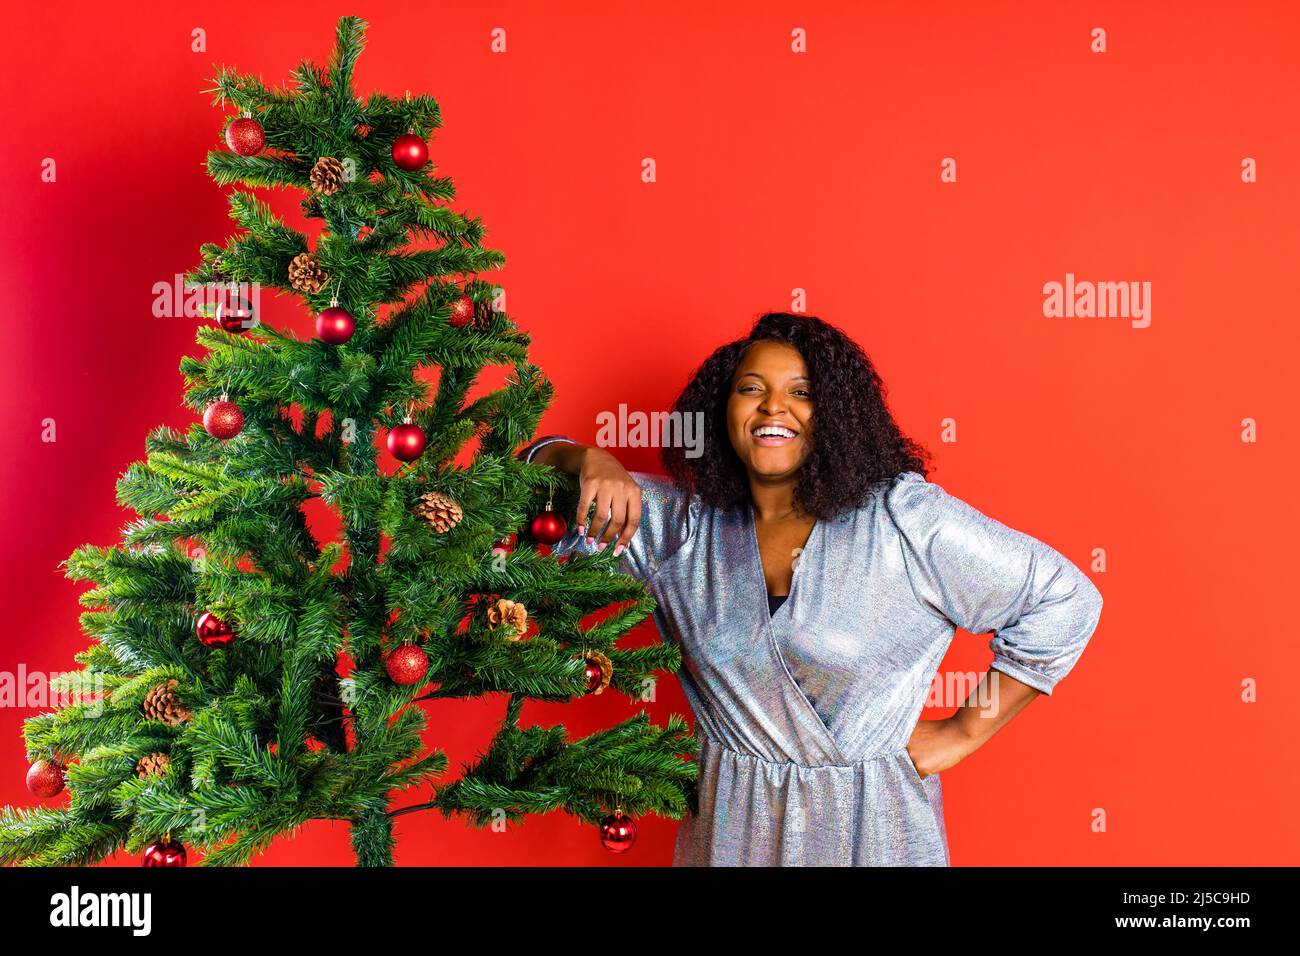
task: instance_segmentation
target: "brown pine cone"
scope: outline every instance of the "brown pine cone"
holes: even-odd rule
[[[314,294],[320,291],[328,281],[328,275],[322,267],[315,255],[309,252],[303,252],[294,257],[288,268],[288,274],[291,286],[296,290],[309,294]]]
[[[171,726],[177,726],[192,719],[192,712],[184,706],[174,689],[179,682],[175,679],[169,679],[166,683],[157,685],[148,693],[143,703],[143,712],[148,719],[161,721]]]
[[[316,161],[309,174],[310,183],[315,190],[323,195],[333,195],[340,191],[345,180],[345,169],[343,163],[334,157],[321,157]]]
[[[520,639],[527,627],[527,611],[524,604],[505,599],[499,599],[487,609],[487,618],[490,629],[494,629],[499,625],[504,625],[514,630],[512,634],[507,636],[514,642]]]
[[[482,331],[488,327],[495,313],[490,302],[480,301],[476,301],[471,326],[474,330]]]
[[[448,496],[436,491],[432,491],[423,495],[414,512],[429,523],[435,532],[442,533],[451,529],[463,518],[463,512],[458,503]]]
[[[596,664],[601,669],[601,680],[599,686],[589,693],[598,695],[609,686],[612,678],[613,668],[612,662],[608,656],[597,650],[587,650],[584,655],[586,660]]]
[[[145,779],[150,776],[161,776],[165,774],[170,764],[170,759],[168,754],[161,752],[148,754],[140,758],[136,765],[136,774],[139,779]]]

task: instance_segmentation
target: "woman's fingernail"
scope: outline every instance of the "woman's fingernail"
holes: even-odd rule
[[[594,544],[596,539],[595,539],[594,535],[588,535],[586,538],[586,544],[589,546]]]
[[[601,541],[597,547],[597,551],[603,551],[609,543],[605,541]]]
[[[585,525],[578,525],[576,529],[578,535],[581,536],[585,535],[586,527]]]
[[[615,546],[613,553],[616,557],[617,556],[621,555],[625,549],[625,545],[621,543]]]

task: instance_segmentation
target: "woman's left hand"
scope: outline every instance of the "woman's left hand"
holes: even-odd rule
[[[957,764],[974,750],[972,742],[959,725],[951,718],[935,720],[923,720],[918,722],[910,738],[906,749],[920,776],[924,777],[949,769]]]

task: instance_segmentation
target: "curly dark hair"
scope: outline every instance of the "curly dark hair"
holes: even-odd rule
[[[759,317],[746,337],[720,346],[702,363],[674,403],[673,411],[685,416],[703,412],[705,453],[697,458],[687,457],[680,443],[661,447],[662,464],[678,486],[699,495],[706,504],[721,507],[740,505],[750,500],[750,487],[746,469],[731,444],[726,417],[734,372],[748,348],[758,340],[784,341],[798,350],[807,366],[813,393],[813,446],[798,475],[794,496],[797,508],[822,520],[866,502],[873,484],[911,470],[928,476],[929,451],[902,433],[887,407],[885,386],[864,350],[840,329],[814,316],[771,311]]]

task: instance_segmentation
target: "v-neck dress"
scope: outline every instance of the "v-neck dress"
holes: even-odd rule
[[[975,634],[993,632],[991,667],[1048,694],[1076,663],[1100,619],[1101,595],[1085,574],[1051,547],[992,519],[915,471],[878,482],[865,504],[815,524],[796,563],[790,593],[781,606],[770,612],[751,504],[724,509],[706,506],[661,475],[631,471],[643,494],[642,519],[618,567],[641,580],[658,603],[653,617],[662,638],[682,648],[680,682],[694,715],[699,750],[698,809],[682,819],[675,846],[673,865],[754,866],[950,865],[939,774],[921,776],[905,749],[956,627]],[[552,552],[594,551],[574,526]]]

